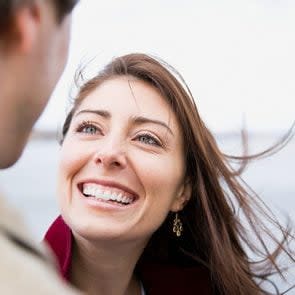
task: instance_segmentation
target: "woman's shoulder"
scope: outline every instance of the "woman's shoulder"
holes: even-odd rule
[[[148,295],[167,294],[171,295],[176,294],[194,295],[199,294],[205,295],[214,294],[212,289],[212,284],[209,271],[201,265],[196,263],[187,264],[171,263],[160,261],[148,261],[144,260],[139,266],[138,271],[141,280]]]

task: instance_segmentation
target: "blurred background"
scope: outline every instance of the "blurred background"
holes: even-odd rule
[[[66,113],[75,70],[84,61],[95,57],[98,70],[113,57],[130,52],[143,52],[159,56],[175,67],[184,77],[194,96],[202,118],[216,136],[221,149],[226,153],[241,154],[241,145],[239,133],[242,127],[246,127],[249,133],[250,152],[258,152],[278,141],[288,130],[295,119],[295,1],[281,0],[222,0],[191,1],[159,0],[140,1],[130,0],[110,0],[106,1],[88,0],[81,0],[74,13],[71,45],[68,64],[47,108],[35,126],[34,134],[20,160],[15,166],[0,173],[1,190],[23,213],[36,238],[41,239],[46,229],[58,212],[55,193],[59,148],[56,137]],[[244,173],[244,177],[269,206],[275,209],[282,217],[288,214],[293,218],[295,209],[295,143],[294,138],[288,145],[274,156],[252,163]]]

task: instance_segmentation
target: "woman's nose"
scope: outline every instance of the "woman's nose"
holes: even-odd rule
[[[124,149],[124,143],[109,139],[111,140],[106,140],[102,142],[101,143],[97,149],[95,153],[94,158],[95,164],[100,165],[107,169],[118,168],[125,168],[127,163],[125,147]]]

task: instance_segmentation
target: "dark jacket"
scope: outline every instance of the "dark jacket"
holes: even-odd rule
[[[174,264],[144,260],[138,269],[138,273],[147,295],[161,295],[165,294],[172,295],[206,295],[213,294],[210,281],[210,275],[207,270],[200,266],[182,266]],[[59,266],[60,273],[65,280],[69,280],[70,267],[72,258],[72,251],[73,237],[70,228],[65,223],[61,217],[58,217],[50,227],[45,236],[45,240],[49,245],[57,257]]]

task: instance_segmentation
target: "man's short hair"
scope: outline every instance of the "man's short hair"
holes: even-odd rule
[[[10,30],[13,25],[13,16],[16,10],[21,7],[26,5],[30,5],[32,3],[37,0],[0,0],[0,36]],[[63,18],[72,11],[75,6],[79,0],[38,0],[40,1],[51,1],[54,6],[56,11],[57,21],[62,23]]]
[[[69,14],[73,9],[79,0],[51,0],[54,4],[56,8],[57,16],[58,21],[62,21],[65,15]]]

